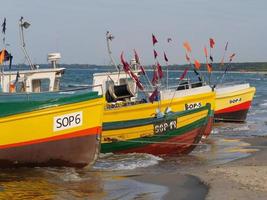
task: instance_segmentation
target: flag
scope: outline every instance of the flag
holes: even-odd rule
[[[140,65],[140,60],[138,55],[135,49],[134,50],[134,55],[136,63]]]
[[[156,59],[158,55],[155,49],[154,51],[154,58]]]
[[[6,52],[4,48],[0,53],[0,64],[4,64],[3,63],[5,59],[5,52]]]
[[[183,46],[187,52],[191,52],[192,50],[190,45],[189,42],[187,42],[187,41],[183,43]]]
[[[235,57],[235,53],[233,53],[230,57],[230,61],[231,63],[234,57]]]
[[[146,74],[143,66],[140,65],[139,67],[141,71],[143,74],[144,76]]]
[[[213,38],[211,38],[209,39],[210,43],[210,48],[214,48],[215,42]]]
[[[189,68],[185,68],[184,72],[183,73],[180,78],[180,81],[184,79],[187,73],[188,69]]]
[[[144,90],[144,88],[142,84],[136,75],[137,74],[135,74],[131,71],[130,70],[130,74],[132,78],[136,83],[137,87],[141,90]]]
[[[211,56],[209,57],[211,62],[213,62],[213,56],[209,55]]]
[[[158,74],[156,70],[154,70],[153,78],[152,81],[152,85],[156,85],[158,81]]]
[[[152,39],[153,47],[158,41],[154,35],[153,33],[152,35]]]
[[[207,63],[207,70],[210,74],[212,71],[212,64],[211,63]]]
[[[168,61],[168,59],[165,52],[164,53],[164,59],[167,63]]]
[[[126,73],[129,73],[130,69],[130,67],[128,63],[124,60],[123,56],[123,52],[122,52],[120,57],[121,59],[121,63],[123,64],[123,68]]]
[[[172,41],[172,39],[171,38],[167,38],[167,41],[168,43]]]
[[[186,52],[186,59],[189,63],[190,62],[190,58]]]
[[[228,41],[225,46],[225,51],[227,51],[228,45]]]
[[[199,70],[201,66],[200,62],[197,60],[195,60],[194,64],[196,69],[198,69]]]
[[[206,59],[208,56],[208,54],[206,46],[204,48],[204,52]]]
[[[162,79],[163,77],[163,73],[161,65],[157,62],[157,67],[159,78]]]
[[[158,100],[158,89],[156,88],[150,96],[149,99],[150,102],[152,103],[157,100]]]
[[[5,34],[6,30],[6,18],[4,18],[4,21],[2,25],[2,33]]]

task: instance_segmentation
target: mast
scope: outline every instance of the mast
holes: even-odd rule
[[[25,47],[26,47],[25,41],[24,38],[24,28],[27,29],[30,25],[31,24],[26,21],[23,21],[23,17],[21,17],[19,21],[19,32],[20,36],[21,48],[25,56],[27,61],[30,66],[31,70],[35,69],[35,67],[32,62],[27,51]]]

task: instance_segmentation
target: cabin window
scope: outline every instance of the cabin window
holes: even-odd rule
[[[36,79],[32,80],[32,88],[33,92],[44,92],[49,91],[50,81],[49,79]]]

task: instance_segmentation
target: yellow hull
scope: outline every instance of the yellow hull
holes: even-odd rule
[[[226,88],[224,88],[220,91],[219,89],[216,93],[215,108],[215,119],[219,120],[232,121],[245,121],[247,113],[251,105],[256,89],[253,87],[245,87],[238,89],[238,85],[236,89]]]
[[[52,165],[63,166],[84,166],[94,161],[99,150],[99,143],[102,127],[104,98],[96,98],[89,100],[85,100],[77,103],[73,103],[36,110],[13,115],[0,118],[0,133],[1,137],[0,144],[0,167],[6,164],[6,165],[39,166],[48,166]]]
[[[153,134],[153,131],[151,131],[151,127],[134,127],[130,128],[118,129],[110,131],[105,130],[105,124],[112,122],[120,122],[154,117],[156,113],[156,109],[160,108],[162,112],[170,105],[171,99],[168,100],[162,100],[159,106],[158,102],[150,103],[146,103],[115,108],[109,109],[104,109],[104,116],[103,123],[104,129],[102,133],[102,142],[105,142],[105,138],[116,137],[127,139],[135,138]],[[176,112],[183,111],[189,109],[190,104],[192,106],[200,106],[198,107],[204,106],[208,103],[211,104],[211,110],[214,111],[215,101],[215,92],[208,92],[201,94],[194,95],[178,98],[174,98],[171,104],[171,111]],[[179,121],[178,125],[184,126],[183,122]],[[190,123],[190,120],[185,120],[186,123]],[[213,117],[213,112],[209,114]]]

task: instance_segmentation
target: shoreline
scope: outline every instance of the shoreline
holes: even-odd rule
[[[266,199],[267,193],[267,136],[256,136],[252,138],[243,138],[241,140],[250,144],[252,149],[253,146],[260,147],[259,151],[251,153],[248,157],[242,158],[223,164],[194,167],[193,169],[188,169],[188,172],[180,172],[178,171],[170,173],[158,174],[143,174],[132,179],[145,183],[149,183],[164,186],[168,188],[169,192],[164,195],[163,199],[187,199],[191,200],[196,199],[218,200],[239,199]]]

